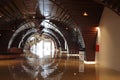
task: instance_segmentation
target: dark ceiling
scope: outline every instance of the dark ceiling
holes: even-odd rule
[[[118,0],[74,0],[76,1],[70,0],[0,0],[0,29],[3,30],[7,30],[12,29],[19,25],[21,23],[29,19],[49,19],[58,21],[64,23],[69,23],[66,25],[70,26],[69,25],[81,27],[91,27],[98,26],[99,24],[100,19],[103,9],[104,6],[107,6],[113,10],[117,13],[119,14],[120,12],[120,1]],[[87,16],[83,16],[84,11],[85,12],[89,15]]]

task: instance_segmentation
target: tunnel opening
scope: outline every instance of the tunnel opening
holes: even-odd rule
[[[42,36],[38,34],[35,34],[33,35],[27,39],[26,43],[24,47],[24,52],[28,51],[28,50],[32,53],[36,55],[40,58],[47,57],[47,56],[51,56],[53,58],[55,54],[58,50],[57,44],[56,43],[53,39],[46,35],[42,35]]]

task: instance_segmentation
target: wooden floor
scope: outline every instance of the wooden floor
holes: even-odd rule
[[[72,59],[74,58],[65,59],[65,58],[49,60],[44,60],[44,62],[40,62],[36,60],[35,60],[32,62],[26,61],[26,59],[22,59],[21,58],[17,59],[3,60],[0,60],[0,80],[120,80],[120,72],[115,71],[108,69],[102,68],[98,68],[100,67],[94,64],[85,64],[78,59],[76,58]],[[52,62],[51,64],[47,62]]]

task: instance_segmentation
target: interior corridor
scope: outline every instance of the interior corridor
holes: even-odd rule
[[[0,0],[0,80],[120,80],[120,0]]]

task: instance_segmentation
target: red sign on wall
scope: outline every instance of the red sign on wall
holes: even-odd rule
[[[96,51],[99,52],[99,45],[97,43],[96,47]]]

